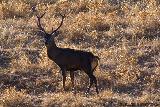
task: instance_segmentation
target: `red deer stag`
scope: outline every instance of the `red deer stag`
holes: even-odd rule
[[[76,50],[68,48],[63,48],[57,47],[55,42],[54,38],[59,35],[60,32],[58,31],[61,26],[62,26],[65,16],[64,16],[60,14],[62,18],[62,20],[59,26],[54,31],[53,28],[51,33],[47,33],[43,27],[42,27],[41,23],[41,19],[45,14],[45,13],[40,16],[36,15],[37,17],[37,25],[39,29],[42,33],[44,37],[45,41],[45,44],[47,48],[47,54],[50,60],[54,61],[60,68],[62,72],[63,80],[63,87],[65,91],[66,72],[66,71],[70,71],[71,83],[73,90],[74,88],[74,71],[78,70],[82,70],[83,71],[88,75],[90,79],[90,83],[88,89],[87,88],[87,93],[89,93],[89,91],[94,82],[97,94],[99,93],[97,84],[97,80],[95,76],[93,74],[94,71],[98,65],[99,58],[98,56],[94,56],[91,52],[82,51],[80,50]]]

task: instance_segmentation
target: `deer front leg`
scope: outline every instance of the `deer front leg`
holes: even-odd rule
[[[64,70],[62,70],[63,82],[63,88],[65,92],[66,90],[65,86],[66,78],[66,71]]]
[[[70,75],[71,79],[72,88],[74,88],[74,72],[72,71],[70,71]]]
[[[75,91],[74,82],[74,71],[70,71],[71,83],[72,90],[75,95]]]

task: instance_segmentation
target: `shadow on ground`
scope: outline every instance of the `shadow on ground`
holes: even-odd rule
[[[0,73],[0,90],[2,90],[6,89],[10,87],[14,87],[18,90],[25,89],[29,94],[33,94],[36,95],[41,94],[45,92],[58,92],[63,90],[64,89],[60,90],[60,88],[63,88],[58,85],[62,83],[61,77],[57,77],[53,74],[52,69],[46,70],[48,71],[41,69],[36,68],[38,69],[34,69],[24,72],[6,73]],[[100,91],[109,90],[111,90],[116,93],[123,93],[132,95],[136,96],[140,96],[145,89],[146,89],[146,85],[144,84],[147,84],[145,80],[147,76],[148,78],[152,75],[150,74],[142,73],[137,80],[137,82],[130,84],[124,85],[114,84],[112,80],[109,80],[101,78],[99,80],[99,87]],[[75,82],[76,90],[76,91],[83,92],[85,92],[87,87],[84,83],[87,84],[89,80],[87,80],[88,78],[84,76],[81,76],[77,78],[80,79],[81,83],[83,83],[83,84],[79,85],[78,86]],[[91,90],[91,94],[94,90],[94,85]],[[160,81],[155,81],[156,83],[154,84],[156,84]],[[67,91],[70,91],[70,89],[67,89]],[[79,74],[75,75],[78,76],[78,75]],[[157,86],[159,86],[158,84]],[[70,88],[69,86],[68,88]]]
[[[45,71],[43,69],[40,69],[36,70],[32,70],[27,72],[23,72],[7,73],[0,73],[0,89],[3,90],[10,87],[14,87],[18,90],[24,89],[30,94],[40,94],[46,92],[55,92],[56,90],[57,85],[59,81],[59,80],[54,78],[53,75],[53,74],[51,70]]]

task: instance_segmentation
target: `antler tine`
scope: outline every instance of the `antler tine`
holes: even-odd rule
[[[58,26],[54,31],[52,27],[52,31],[51,35],[55,33],[62,25],[63,24],[63,20],[65,17],[65,15],[63,15],[60,13],[59,13],[62,18],[62,20],[59,26]]]
[[[66,14],[63,15],[60,13],[59,13],[63,20],[66,16],[64,15]]]
[[[45,12],[39,17],[41,18],[47,13]]]
[[[38,20],[37,25],[39,27],[40,31],[43,31],[41,32],[46,33],[45,29],[42,27],[40,20],[46,13],[45,11],[41,16],[36,15],[36,16]]]

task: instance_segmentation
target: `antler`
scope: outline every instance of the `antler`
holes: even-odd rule
[[[46,33],[45,29],[43,28],[40,21],[42,17],[47,13],[45,12],[40,16],[38,16],[36,8],[36,5],[32,6],[31,10],[32,8],[32,12],[36,12],[36,16],[38,21],[37,20],[37,25],[41,32]],[[46,7],[45,11],[47,9]]]
[[[38,28],[39,26],[40,31],[43,31],[41,32],[46,33],[45,29],[42,27],[40,20],[46,13],[47,12],[44,13],[40,16],[36,15],[38,21],[37,24]]]
[[[39,27],[40,31],[46,34],[48,33],[45,31],[45,30],[42,26],[40,21],[42,17],[47,13],[45,12],[40,16],[39,17],[36,13],[37,21],[38,19],[37,26]],[[54,31],[52,27],[52,32],[49,34],[52,35],[56,32],[58,31],[56,30],[60,30],[59,29],[62,25],[63,24],[63,20],[65,17],[66,16],[59,13],[62,18],[62,20],[59,26],[58,26]],[[36,6],[33,6],[32,9],[33,13],[34,12],[38,11],[36,10]],[[45,11],[47,9],[46,7]]]
[[[53,29],[51,35],[54,34],[58,29],[59,31],[59,29],[62,25],[63,24],[63,20],[65,17],[66,16],[59,13],[62,18],[62,20],[59,26],[54,30]]]

